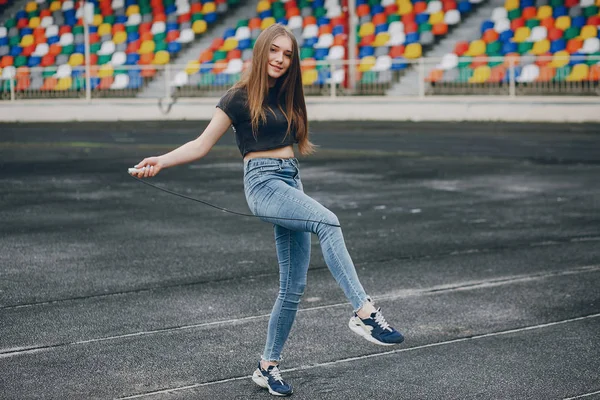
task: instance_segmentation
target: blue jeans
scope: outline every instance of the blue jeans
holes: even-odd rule
[[[304,193],[296,159],[256,158],[244,163],[244,188],[247,201],[251,212],[267,222],[273,223],[280,274],[280,289],[270,317],[266,344],[262,358],[268,361],[280,361],[281,352],[291,330],[305,286],[310,259],[311,241],[311,233],[317,233],[325,261],[330,271],[352,305],[355,311],[361,308],[369,299],[359,281],[354,265],[345,245],[341,229],[337,218],[335,214]]]

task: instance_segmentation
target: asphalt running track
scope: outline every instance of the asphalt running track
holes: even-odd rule
[[[295,386],[294,399],[600,399],[600,124],[429,123],[355,123],[312,123],[313,140],[321,146],[318,155],[300,160],[305,190],[338,214],[361,280],[391,323],[407,334],[404,346],[378,347],[352,334],[347,327],[350,309],[324,264],[316,237],[306,293],[282,362],[283,375]],[[195,137],[207,124],[203,122],[141,123],[0,124],[0,399],[267,399],[272,397],[249,380],[262,349],[268,316],[277,291],[278,276],[271,226],[251,218],[233,216],[150,188],[128,177],[125,169],[146,155],[161,153]],[[231,132],[201,162],[166,170],[152,183],[238,211],[247,212],[242,190],[242,166]]]

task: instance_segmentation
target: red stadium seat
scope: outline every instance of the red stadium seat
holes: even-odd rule
[[[58,79],[54,77],[50,77],[45,79],[43,84],[40,90],[45,91],[49,91],[54,90],[58,82]]]
[[[555,75],[555,68],[552,67],[548,65],[543,65],[545,66],[540,67],[540,70],[539,75],[536,81],[541,82],[547,82],[552,81]]]
[[[114,80],[114,77],[112,76],[107,76],[102,78],[98,86],[97,85],[97,89],[101,89],[105,90],[110,89],[112,84]]]
[[[156,69],[154,68],[143,68],[141,71],[140,76],[144,77],[145,78],[153,78],[156,73]]]
[[[432,33],[436,36],[443,36],[447,34],[448,32],[448,25],[444,23],[439,23],[432,26]]]
[[[506,67],[502,65],[498,65],[496,66],[491,68],[491,71],[490,76],[487,82],[492,83],[499,83],[503,81],[505,77],[506,73]]]
[[[421,1],[413,3],[413,12],[416,14],[420,14],[425,12],[427,8],[427,5],[428,3],[424,1]]]
[[[496,30],[492,29],[487,29],[484,33],[482,37],[482,38],[486,43],[490,43],[495,41],[498,40],[499,36],[498,32]]]
[[[229,51],[227,55],[226,60],[229,61],[233,59],[241,59],[242,57],[242,52],[238,49],[234,49],[230,51]]]
[[[522,14],[522,18],[524,18],[526,20],[533,19],[531,18],[536,18],[537,14],[537,8],[532,6],[531,7],[527,7],[523,9]]]
[[[443,70],[442,70],[435,69],[431,71],[426,79],[427,82],[437,82],[441,80],[443,78],[444,72]]]
[[[55,61],[55,57],[54,56],[50,54],[46,54],[46,55],[42,57],[40,64],[41,67],[46,67],[54,65]]]
[[[404,53],[405,47],[404,45],[398,45],[396,46],[392,46],[389,54],[391,58],[397,58],[402,57]]]
[[[592,65],[590,68],[588,79],[588,80],[593,81],[600,81],[600,65],[596,64],[597,65]]]
[[[17,84],[14,89],[20,92],[21,92],[28,89],[30,84],[31,84],[31,80],[28,75],[26,76],[17,76]]]
[[[541,22],[540,20],[540,26],[547,27],[545,28],[549,31],[554,28],[555,21],[553,17],[546,17],[548,18],[544,18]]]
[[[469,42],[464,41],[460,41],[456,43],[454,49],[454,53],[458,55],[458,56],[462,56],[469,48]]]
[[[512,31],[515,31],[519,28],[525,26],[525,19],[522,17],[518,17],[520,18],[516,18],[511,21],[510,26]]]
[[[570,39],[567,43],[566,50],[570,53],[572,54],[578,51],[583,46],[583,42],[581,39],[577,38],[572,38],[574,39]]]
[[[201,53],[199,60],[200,63],[209,63],[212,61],[213,57],[213,51],[209,49],[207,49]]]

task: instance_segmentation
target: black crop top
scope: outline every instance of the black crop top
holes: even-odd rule
[[[278,106],[276,88],[270,88],[267,103],[274,113],[269,110],[265,110],[266,122],[261,124],[259,121],[258,132],[253,135],[250,112],[247,101],[247,94],[246,89],[231,89],[221,98],[216,107],[221,109],[230,117],[236,136],[236,141],[243,158],[248,152],[269,150],[288,146],[297,142],[293,124],[289,135],[286,134],[288,126],[287,120],[281,111]]]

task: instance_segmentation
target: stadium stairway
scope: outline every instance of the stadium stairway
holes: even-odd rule
[[[0,15],[0,26],[3,26],[6,21],[13,16],[20,10],[26,9],[25,8],[26,4],[31,0],[16,0],[7,8]]]
[[[181,52],[176,59],[172,60],[171,64],[182,66],[184,69],[189,60],[197,60],[202,51],[210,46],[215,37],[222,37],[226,29],[230,27],[235,26],[238,20],[254,16],[256,7],[256,2],[251,0],[241,3],[236,9],[227,14],[227,16],[221,19],[213,26],[196,42],[186,49]],[[165,90],[164,73],[159,73],[147,87],[136,96],[139,98],[161,98],[165,97]],[[172,71],[170,79],[173,80],[176,71]],[[170,93],[173,93],[175,88],[173,87]]]
[[[491,16],[493,8],[504,6],[504,0],[490,0],[479,5],[476,10],[466,17],[463,21],[438,43],[431,48],[424,56],[440,58],[446,54],[453,51],[455,44],[460,40],[470,41],[480,36],[480,31],[482,22]],[[419,83],[418,70],[415,68],[410,68],[387,92],[387,96],[405,96],[409,95],[413,96],[419,93]],[[437,63],[425,64],[425,77],[436,67]]]

